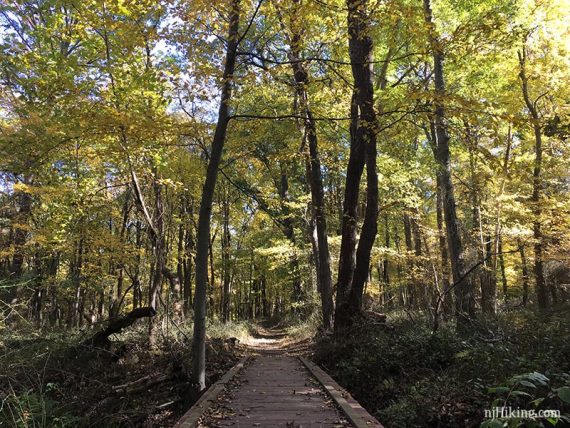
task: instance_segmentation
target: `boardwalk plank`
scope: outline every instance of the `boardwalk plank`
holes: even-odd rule
[[[250,350],[258,353],[238,372],[229,373],[205,395],[210,397],[201,404],[196,405],[179,421],[178,428],[188,428],[192,426],[213,428],[220,427],[248,428],[253,427],[274,428],[341,428],[345,427],[364,428],[382,428],[382,426],[324,372],[304,358],[299,359],[291,355],[282,347],[280,339],[267,339],[273,337],[280,338],[282,334],[261,335],[258,347],[250,346]],[[196,426],[191,423],[197,420]],[[221,387],[223,391],[218,395]],[[196,419],[197,414],[202,416]]]
[[[236,386],[219,402],[219,406],[210,413],[217,414],[217,418],[207,418],[202,422],[203,426],[264,427],[276,426],[283,427],[346,427],[351,426],[341,414],[309,372],[297,358],[285,355],[267,354],[256,357],[242,373]]]

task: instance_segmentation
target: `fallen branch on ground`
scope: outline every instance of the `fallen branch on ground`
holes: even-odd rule
[[[141,307],[133,310],[126,315],[108,320],[107,326],[86,340],[82,342],[80,346],[107,348],[110,344],[109,336],[113,334],[119,333],[125,328],[129,327],[140,318],[156,316],[156,311],[151,307]]]

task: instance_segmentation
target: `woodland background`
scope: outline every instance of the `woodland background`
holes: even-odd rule
[[[270,319],[317,333],[315,356],[390,427],[481,423],[482,405],[504,390],[486,390],[504,384],[524,405],[565,407],[569,401],[568,288],[570,281],[569,115],[570,105],[570,3],[566,0],[399,0],[136,1],[4,0],[0,4],[0,329],[3,358],[2,400],[15,426],[32,426],[39,417],[50,426],[61,407],[48,413],[45,402],[64,402],[66,379],[27,381],[16,374],[43,365],[38,349],[58,345],[49,355],[60,355],[71,344],[94,344],[92,334],[138,308],[137,317],[152,315],[137,331],[138,352],[149,353],[174,371],[191,365],[180,382],[206,387],[209,360],[216,367],[216,349],[201,332],[208,318],[208,337],[249,334],[253,321]],[[471,381],[467,394],[449,409],[443,403]],[[420,402],[439,388],[440,395],[423,410]],[[68,372],[91,370],[72,361]],[[487,363],[490,375],[476,375],[478,367]],[[223,354],[220,371],[236,357]],[[525,381],[545,391],[524,390]],[[441,369],[453,385],[442,386]],[[116,424],[141,423],[127,417]],[[104,336],[103,348],[116,346]],[[153,364],[138,366],[142,374]]]

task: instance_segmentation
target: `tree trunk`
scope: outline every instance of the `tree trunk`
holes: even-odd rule
[[[410,257],[413,257],[414,249],[412,234],[412,222],[409,214],[405,213],[403,218],[404,232],[404,239],[405,241],[407,254],[408,282],[406,289],[407,293],[407,297],[406,302],[409,309],[413,309],[416,305],[416,291],[415,287],[416,283],[415,278],[416,273],[415,268],[415,262],[410,260]]]
[[[221,301],[222,299],[222,319],[224,323],[230,322],[230,283],[231,279],[230,266],[230,252],[231,238],[229,220],[229,195],[226,194],[222,203],[222,223],[223,221],[222,230],[222,263],[223,267],[222,290]]]
[[[434,109],[434,123],[436,138],[436,159],[441,180],[444,211],[447,235],[447,241],[452,271],[456,301],[456,317],[459,325],[466,325],[473,319],[475,312],[473,283],[466,273],[463,246],[461,239],[459,221],[457,216],[454,191],[451,173],[451,162],[447,126],[444,107],[442,101],[445,95],[445,85],[443,65],[444,57],[441,44],[438,39],[433,21],[430,0],[424,0],[424,9],[425,19],[429,29],[429,42],[433,53],[435,90]]]
[[[115,293],[112,293],[110,306],[109,307],[109,317],[118,316],[120,309],[119,305],[123,295],[124,273],[123,261],[119,261],[115,263],[114,269],[117,274],[117,281]],[[124,240],[126,233],[127,225],[130,209],[130,193],[128,189],[125,193],[125,200],[123,206],[121,228],[119,234],[119,238],[121,242]]]
[[[530,276],[524,246],[520,238],[517,243],[519,247],[519,252],[521,260],[521,268],[523,288],[522,300],[522,304],[524,307],[528,303],[529,289],[529,280]]]
[[[302,118],[302,129],[308,145],[308,171],[314,219],[316,224],[317,240],[316,244],[317,254],[316,266],[318,287],[321,297],[321,302],[324,330],[332,329],[334,307],[332,295],[332,283],[329,248],[327,234],[327,224],[324,198],[323,181],[319,154],[316,124],[311,110],[307,92],[309,81],[308,73],[301,59],[300,45],[301,41],[300,28],[298,24],[300,0],[293,0],[295,9],[292,14],[289,41],[290,46],[289,57],[292,66],[296,87],[296,92],[299,104],[299,108]]]
[[[192,278],[193,254],[195,251],[195,243],[193,233],[190,225],[186,231],[185,243],[186,253],[184,260],[184,285],[183,289],[184,299],[184,312],[187,317],[190,313],[192,305]],[[189,214],[192,215],[192,212]]]
[[[19,279],[23,274],[23,269],[25,257],[25,246],[28,234],[28,223],[30,218],[32,207],[32,199],[31,194],[25,191],[18,191],[15,196],[19,207],[17,213],[12,221],[14,252],[10,269],[10,274],[13,279]],[[9,287],[6,299],[9,305],[6,313],[8,318],[10,313],[10,306],[17,304],[18,299],[19,287],[14,285]],[[22,181],[26,185],[31,183],[31,178],[25,175]]]
[[[476,160],[475,153],[477,146],[477,137],[472,131],[470,124],[464,119],[464,124],[469,154],[470,176],[470,191],[472,210],[472,241],[474,246],[477,250],[477,259],[483,261],[481,265],[478,269],[481,292],[481,307],[484,314],[495,316],[496,308],[496,267],[493,261],[489,262],[490,254],[494,251],[491,247],[491,237],[485,240],[483,236],[483,222],[481,212],[481,198],[480,187],[476,169]]]
[[[386,302],[391,302],[392,294],[390,290],[390,285],[389,262],[387,253],[384,257],[382,264],[382,277],[383,291],[382,296],[383,304]],[[388,213],[385,213],[384,219],[385,229],[385,246],[388,251],[390,247],[390,239],[389,218]]]
[[[506,301],[508,301],[508,286],[506,274],[505,264],[503,252],[502,236],[499,234],[497,241],[497,247],[499,266],[501,274],[502,282],[502,287],[504,299]]]
[[[534,133],[535,139],[535,154],[533,174],[533,191],[531,199],[534,219],[533,224],[534,246],[535,259],[534,264],[534,270],[536,285],[536,292],[539,309],[543,311],[547,309],[549,305],[549,297],[547,291],[544,272],[544,263],[543,259],[544,247],[541,216],[542,214],[541,202],[543,189],[542,176],[542,138],[540,120],[536,106],[530,97],[528,85],[528,79],[526,75],[526,40],[523,44],[522,50],[518,54],[519,58],[520,70],[519,76],[521,80],[522,92],[525,103],[528,110]]]
[[[227,130],[229,117],[229,104],[231,97],[233,77],[235,66],[238,43],[239,13],[239,0],[232,0],[226,55],[223,74],[223,81],[217,122],[201,198],[198,226],[196,265],[196,283],[194,305],[194,330],[192,348],[192,370],[191,379],[194,389],[201,391],[206,388],[205,380],[206,362],[205,354],[206,316],[206,304],[208,281],[208,253],[212,204],[216,182]]]
[[[422,236],[419,223],[419,213],[416,207],[414,210],[414,216],[411,218],[412,234],[414,238],[414,280],[413,282],[416,294],[416,303],[418,308],[422,308],[422,305],[427,306],[429,298],[429,289],[424,281],[425,267],[422,259],[423,255],[422,248]]]
[[[449,290],[450,285],[449,278],[449,264],[446,239],[446,233],[444,229],[443,207],[443,203],[441,183],[440,175],[437,173],[436,206],[437,204],[436,210],[439,248],[441,259],[440,269],[441,275],[441,281],[442,305],[443,305],[442,309],[444,317],[451,315],[453,307],[452,297]]]
[[[293,291],[292,298],[293,302],[300,303],[302,299],[303,289],[299,260],[296,248],[296,240],[293,220],[287,203],[289,200],[289,179],[285,165],[280,164],[281,172],[278,187],[280,197],[281,209],[283,216],[282,225],[283,232],[286,237],[291,243],[293,247],[293,253],[290,260],[291,266],[291,275],[293,284]]]
[[[166,246],[164,220],[164,209],[162,197],[162,186],[155,177],[154,189],[155,197],[155,226],[155,233],[151,235],[151,241],[153,244],[153,250],[155,261],[155,267],[151,285],[149,292],[149,305],[157,312],[158,299],[162,284],[164,275],[164,271],[166,267]],[[149,343],[151,347],[156,347],[156,337],[154,317],[149,317]],[[154,230],[150,226],[148,230]]]
[[[19,191],[16,193],[16,197],[19,207],[18,212],[13,221],[16,225],[14,232],[14,237],[13,241],[14,245],[14,252],[11,267],[11,275],[16,278],[22,277],[24,261],[24,247],[27,241],[28,229],[28,222],[31,214],[32,204],[32,199],[31,194],[26,191]],[[22,183],[28,186],[31,182],[31,178],[25,176]]]
[[[356,92],[352,94],[351,109],[351,123],[350,128],[351,140],[349,158],[347,167],[341,228],[341,240],[337,289],[336,296],[335,327],[336,330],[339,318],[339,312],[346,316],[348,308],[345,308],[348,298],[356,264],[356,253],[358,210],[360,183],[365,161],[364,142],[356,137],[358,122],[358,108]]]
[[[74,287],[75,295],[71,317],[71,326],[81,326],[83,322],[83,291],[81,285],[81,281],[84,247],[84,242],[82,237],[77,244],[77,248],[75,252],[71,268],[71,281]]]
[[[370,18],[366,12],[367,1],[347,0],[348,15],[349,51],[355,89],[351,105],[351,147],[345,192],[345,202],[343,222],[343,233],[341,247],[341,259],[339,263],[339,278],[335,319],[335,330],[340,331],[350,325],[354,316],[361,312],[363,288],[368,276],[371,250],[376,236],[378,209],[378,178],[376,170],[376,159],[377,155],[376,132],[377,122],[374,107],[374,92],[372,72],[373,54],[373,44],[370,32]],[[365,164],[366,166],[367,194],[365,214],[357,250],[353,252],[356,242],[356,215],[360,178]]]

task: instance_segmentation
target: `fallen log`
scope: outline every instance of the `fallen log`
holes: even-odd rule
[[[166,381],[172,380],[175,377],[171,374],[162,374],[160,375],[148,375],[134,381],[119,385],[113,386],[112,389],[114,393],[122,395],[141,391]]]
[[[125,328],[130,326],[140,318],[156,316],[156,311],[151,307],[141,307],[133,310],[124,316],[112,318],[106,321],[107,324],[105,328],[99,331],[89,338],[82,342],[80,346],[107,348],[111,343],[109,336],[113,334],[119,333]]]

